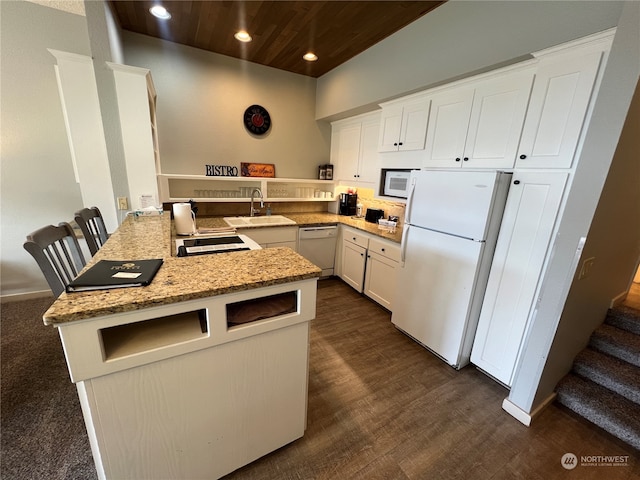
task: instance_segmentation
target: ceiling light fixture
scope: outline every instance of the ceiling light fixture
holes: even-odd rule
[[[149,9],[150,13],[156,17],[163,20],[167,20],[171,18],[171,14],[166,10],[166,8],[160,5],[155,5]]]
[[[303,54],[303,59],[305,59],[307,61],[317,61],[318,59],[318,57],[313,53],[311,52],[309,52],[304,55]]]
[[[242,42],[248,42],[252,41],[252,38],[247,31],[241,30],[234,34],[234,38]]]

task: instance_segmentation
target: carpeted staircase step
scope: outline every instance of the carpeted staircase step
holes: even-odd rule
[[[576,358],[573,367],[573,371],[579,375],[621,395],[639,405],[640,405],[640,368],[611,356],[589,348],[585,348]]]
[[[640,335],[640,310],[627,306],[622,305],[609,310],[606,317],[605,322],[620,329],[626,330],[637,335]]]
[[[640,406],[621,396],[593,382],[587,381],[577,375],[569,374],[561,380],[557,387],[557,400],[563,405],[625,442],[640,450]]]
[[[640,335],[636,335],[607,324],[603,324],[595,330],[590,339],[589,347],[598,350],[640,367]]]

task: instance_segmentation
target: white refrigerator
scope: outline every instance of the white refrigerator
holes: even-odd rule
[[[511,179],[511,172],[422,170],[412,172],[401,247],[402,260],[399,272],[392,321],[395,326],[458,370],[468,364],[505,203]]]

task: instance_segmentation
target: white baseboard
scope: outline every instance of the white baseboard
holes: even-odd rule
[[[27,300],[38,298],[52,297],[52,292],[49,290],[44,290],[40,291],[24,293],[5,295],[0,296],[0,303],[6,303]]]
[[[622,292],[611,300],[610,304],[610,308],[613,308],[623,303],[626,298],[627,294],[627,292]]]
[[[554,392],[530,413],[528,413],[521,409],[507,398],[503,400],[502,408],[511,415],[526,426],[529,427],[534,418],[540,414],[556,397],[556,393]]]

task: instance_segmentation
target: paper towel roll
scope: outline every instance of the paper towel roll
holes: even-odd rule
[[[173,206],[173,211],[176,234],[181,235],[190,235],[195,233],[195,216],[192,211],[190,203],[175,203]]]

